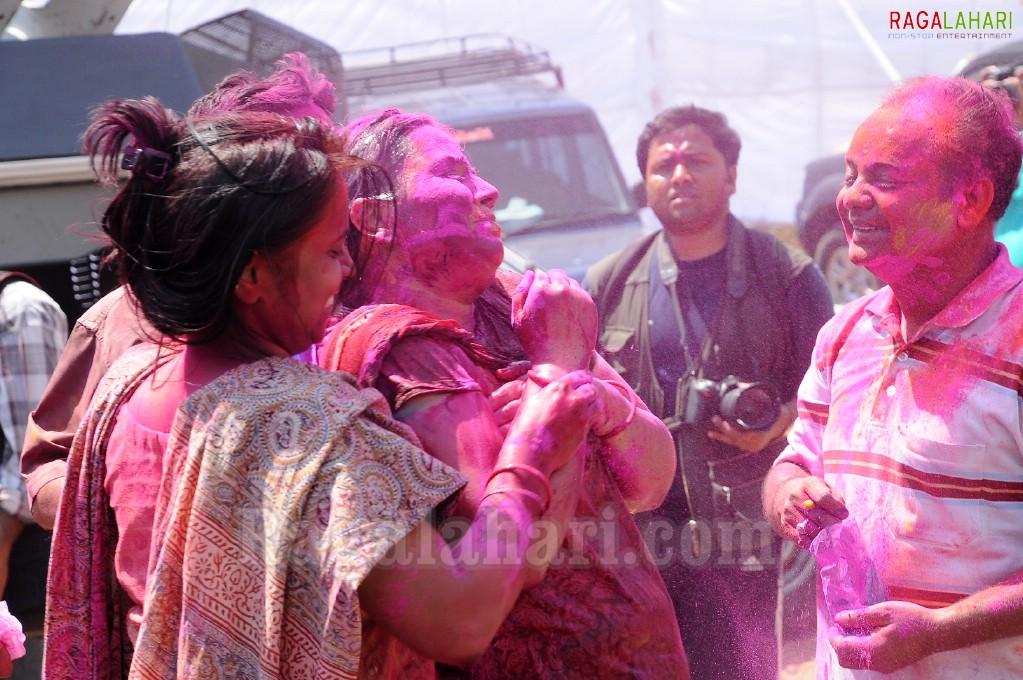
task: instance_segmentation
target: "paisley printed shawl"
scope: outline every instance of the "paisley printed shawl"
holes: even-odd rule
[[[411,431],[392,420],[378,391],[356,389],[350,375],[329,372],[288,358],[261,360],[228,372],[193,395],[180,407],[166,452],[163,479],[158,499],[144,617],[130,673],[131,678],[355,678],[359,666],[361,618],[356,588],[387,551],[443,500],[464,484],[464,477],[410,444]]]
[[[126,677],[131,658],[131,646],[124,627],[128,601],[115,576],[114,557],[117,540],[116,524],[105,487],[106,472],[105,457],[106,444],[120,406],[157,367],[173,356],[173,352],[150,345],[142,345],[128,352],[113,365],[96,392],[90,412],[75,438],[69,454],[66,480],[52,541],[45,620],[46,640],[43,677],[105,680]]]

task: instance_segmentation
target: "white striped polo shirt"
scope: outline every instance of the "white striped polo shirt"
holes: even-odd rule
[[[908,343],[901,338],[899,308],[889,287],[848,305],[820,331],[811,366],[799,389],[799,417],[779,461],[794,462],[823,478],[841,494],[863,530],[865,541],[892,598],[938,608],[1000,582],[1023,567],[1023,270],[1012,267],[1003,246],[996,260]],[[818,678],[1023,678],[1023,637],[1011,638],[935,655],[891,676],[839,669],[821,622],[826,613],[818,591]]]

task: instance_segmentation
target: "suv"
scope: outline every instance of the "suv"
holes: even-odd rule
[[[5,208],[0,217],[0,267],[30,274],[58,302],[72,325],[91,304],[116,284],[113,274],[103,263],[104,250],[95,221],[110,193],[95,183],[87,158],[81,156],[81,135],[87,127],[91,107],[112,98],[139,98],[152,94],[171,109],[181,112],[229,72],[243,67],[266,75],[287,51],[305,51],[317,66],[336,79],[341,60],[334,49],[299,32],[253,13],[249,16],[231,15],[229,44],[242,44],[242,61],[225,59],[215,50],[196,44],[201,37],[160,33],[109,35],[131,0],[103,0],[103,21],[96,25],[96,3],[65,2],[42,8],[19,7],[11,25],[28,12],[19,24],[24,40],[0,40],[0,61],[4,66],[0,84],[4,92],[32,92],[32,97],[6,97],[0,100],[0,129],[15,133],[0,135],[0,200]]]
[[[5,207],[0,216],[0,268],[26,272],[60,305],[72,325],[81,313],[113,285],[112,275],[101,264],[102,255],[95,220],[101,212],[107,192],[96,184],[87,159],[81,155],[81,135],[87,126],[89,109],[111,97],[156,96],[169,107],[182,111],[203,92],[176,36],[160,33],[133,35],[101,35],[0,41],[0,62],[5,66],[0,81],[5,92],[31,92],[33,96],[11,96],[0,99],[0,129],[12,132],[0,136],[0,202]]]
[[[824,273],[836,304],[842,304],[879,288],[883,284],[867,270],[852,263],[848,256],[847,243],[835,203],[839,189],[845,177],[844,153],[822,157],[811,162],[806,167],[803,193],[796,209],[796,226],[800,241]],[[988,52],[962,62],[955,71],[956,75],[978,80],[982,71],[989,66],[1014,66],[1023,64],[1023,41],[1013,41]]]
[[[430,115],[451,127],[481,176],[496,186],[501,194],[495,213],[503,229],[505,242],[532,264],[545,268],[560,268],[580,280],[590,264],[628,244],[644,232],[635,203],[593,109],[565,94],[561,69],[552,63],[547,52],[523,41],[499,34],[480,34],[343,54],[342,100],[349,120],[390,107]]]
[[[275,59],[299,46],[337,84],[342,116],[348,121],[389,108],[427,114],[452,127],[480,175],[498,188],[500,195],[496,215],[512,252],[504,264],[513,268],[561,268],[580,280],[590,264],[628,244],[644,232],[632,193],[627,186],[605,134],[592,108],[566,95],[561,69],[552,62],[548,52],[524,41],[500,34],[480,34],[341,53],[252,10],[241,10],[183,32],[181,38],[207,89],[236,67],[267,72]],[[254,56],[259,56],[260,67],[253,69]]]

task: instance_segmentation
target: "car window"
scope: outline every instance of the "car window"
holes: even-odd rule
[[[626,191],[613,158],[599,131],[589,124],[585,116],[507,121],[473,128],[460,134],[467,152],[479,175],[497,187],[500,193],[496,212],[503,229],[509,233],[529,227],[554,225],[575,219],[590,219],[596,216],[628,214],[632,211]]]

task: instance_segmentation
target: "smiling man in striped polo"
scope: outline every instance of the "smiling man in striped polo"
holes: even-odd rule
[[[1023,271],[1012,266],[1004,247],[994,241],[993,230],[1011,196],[1021,164],[1021,144],[1008,97],[961,78],[928,77],[912,81],[895,91],[858,129],[848,150],[846,179],[837,200],[853,263],[864,265],[889,286],[849,304],[820,331],[811,367],[799,389],[797,422],[765,485],[765,508],[778,533],[806,547],[817,531],[851,515],[892,601],[840,612],[831,620],[823,592],[818,591],[817,677],[862,678],[868,668],[901,679],[1023,678],[1023,424]]]

